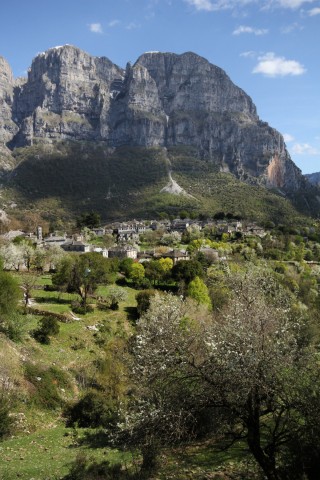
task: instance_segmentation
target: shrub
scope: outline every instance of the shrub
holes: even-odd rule
[[[25,321],[22,316],[16,312],[14,312],[10,315],[6,316],[4,321],[0,325],[0,331],[4,333],[8,338],[14,342],[19,342],[22,340],[23,334],[22,328]]]
[[[43,288],[44,290],[45,291],[52,292],[57,291],[57,289],[55,285],[47,284],[46,285],[45,284]]]
[[[117,409],[115,405],[106,395],[101,392],[95,391],[92,390],[86,394],[76,403],[65,410],[65,415],[67,419],[67,426],[73,426],[76,424],[82,428],[90,427],[95,428],[102,426],[105,427],[110,427],[116,424],[117,418]]]
[[[59,324],[57,320],[54,316],[47,316],[49,317],[44,317],[39,321],[37,329],[31,332],[33,338],[40,343],[45,344],[50,344],[50,336],[54,336],[58,334],[60,329]]]
[[[83,315],[94,312],[94,308],[90,305],[83,305],[79,302],[72,302],[72,311],[77,314]]]

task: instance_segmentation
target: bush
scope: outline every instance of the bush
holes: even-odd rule
[[[72,302],[71,307],[72,307],[72,311],[77,314],[83,315],[94,312],[94,308],[90,305],[86,304],[88,305],[85,306],[78,302]]]
[[[31,332],[33,338],[40,343],[45,344],[50,344],[50,336],[54,336],[58,334],[60,329],[59,324],[57,320],[54,316],[47,316],[49,317],[44,317],[39,321],[37,329]]]
[[[76,403],[65,410],[65,415],[67,419],[66,425],[69,427],[77,424],[79,427],[84,428],[88,427],[95,428],[102,426],[103,427],[110,427],[114,426],[117,420],[117,408],[113,402],[101,392],[94,391],[90,391]]]
[[[10,315],[6,316],[4,320],[0,326],[0,332],[3,332],[8,338],[14,342],[21,342],[23,335],[23,325],[25,321],[22,316],[16,312],[14,312]]]
[[[45,291],[52,292],[57,291],[57,289],[55,285],[47,284],[45,286],[44,284],[43,290]]]
[[[151,287],[151,283],[149,279],[148,278],[144,278],[135,283],[135,288],[140,289],[149,289]]]

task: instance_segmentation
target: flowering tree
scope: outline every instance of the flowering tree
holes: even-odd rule
[[[124,301],[126,300],[127,296],[127,295],[126,291],[122,288],[115,286],[111,286],[108,291],[107,297],[110,303],[110,308],[113,310],[117,310],[119,307],[119,302]]]
[[[12,243],[8,243],[8,244],[2,246],[0,250],[0,254],[3,259],[4,267],[4,268],[9,270],[13,269],[17,271],[19,271],[21,267],[24,263],[24,258],[22,250],[20,246]]]
[[[288,479],[288,453],[294,440],[305,438],[305,415],[302,406],[311,414],[302,398],[308,398],[307,391],[316,396],[315,404],[320,405],[318,373],[312,367],[316,357],[311,348],[305,345],[301,326],[292,313],[288,295],[281,291],[270,273],[260,268],[252,268],[245,274],[235,274],[232,279],[233,295],[228,305],[214,316],[209,316],[187,301],[171,296],[155,296],[149,308],[138,323],[138,331],[132,349],[132,376],[140,381],[136,388],[136,401],[126,415],[124,428],[129,440],[142,446],[144,452],[152,452],[157,442],[166,443],[203,436],[213,437],[222,432],[230,443],[243,439],[268,480]]]

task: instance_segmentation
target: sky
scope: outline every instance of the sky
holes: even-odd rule
[[[0,26],[0,55],[7,59],[16,77],[26,76],[33,58],[39,53],[52,47],[67,44],[74,45],[95,56],[105,56],[123,68],[128,61],[134,63],[141,54],[147,51],[161,51],[179,53],[193,51],[225,70],[233,82],[244,90],[252,99],[262,120],[267,122],[283,134],[291,157],[303,173],[320,172],[320,0],[53,0],[4,0],[1,7]]]

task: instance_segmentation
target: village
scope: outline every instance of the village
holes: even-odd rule
[[[232,238],[240,238],[253,236],[262,238],[267,234],[266,230],[253,222],[242,222],[238,220],[213,220],[202,221],[178,218],[173,220],[136,220],[110,223],[103,226],[92,228],[85,227],[71,234],[57,231],[46,234],[39,225],[35,232],[27,232],[19,230],[12,230],[0,235],[1,253],[4,260],[6,269],[21,270],[29,270],[30,266],[25,260],[26,254],[19,255],[13,251],[13,245],[17,246],[21,243],[38,252],[39,270],[54,269],[52,262],[41,262],[41,257],[46,257],[46,251],[57,257],[64,252],[80,254],[84,253],[95,252],[106,258],[130,258],[141,263],[160,258],[171,258],[174,264],[181,260],[190,260],[190,251],[187,247],[191,240],[208,238],[208,234],[226,242]],[[217,261],[226,260],[225,254],[221,254],[221,250],[209,246],[205,240],[199,243],[198,250],[211,259]]]

